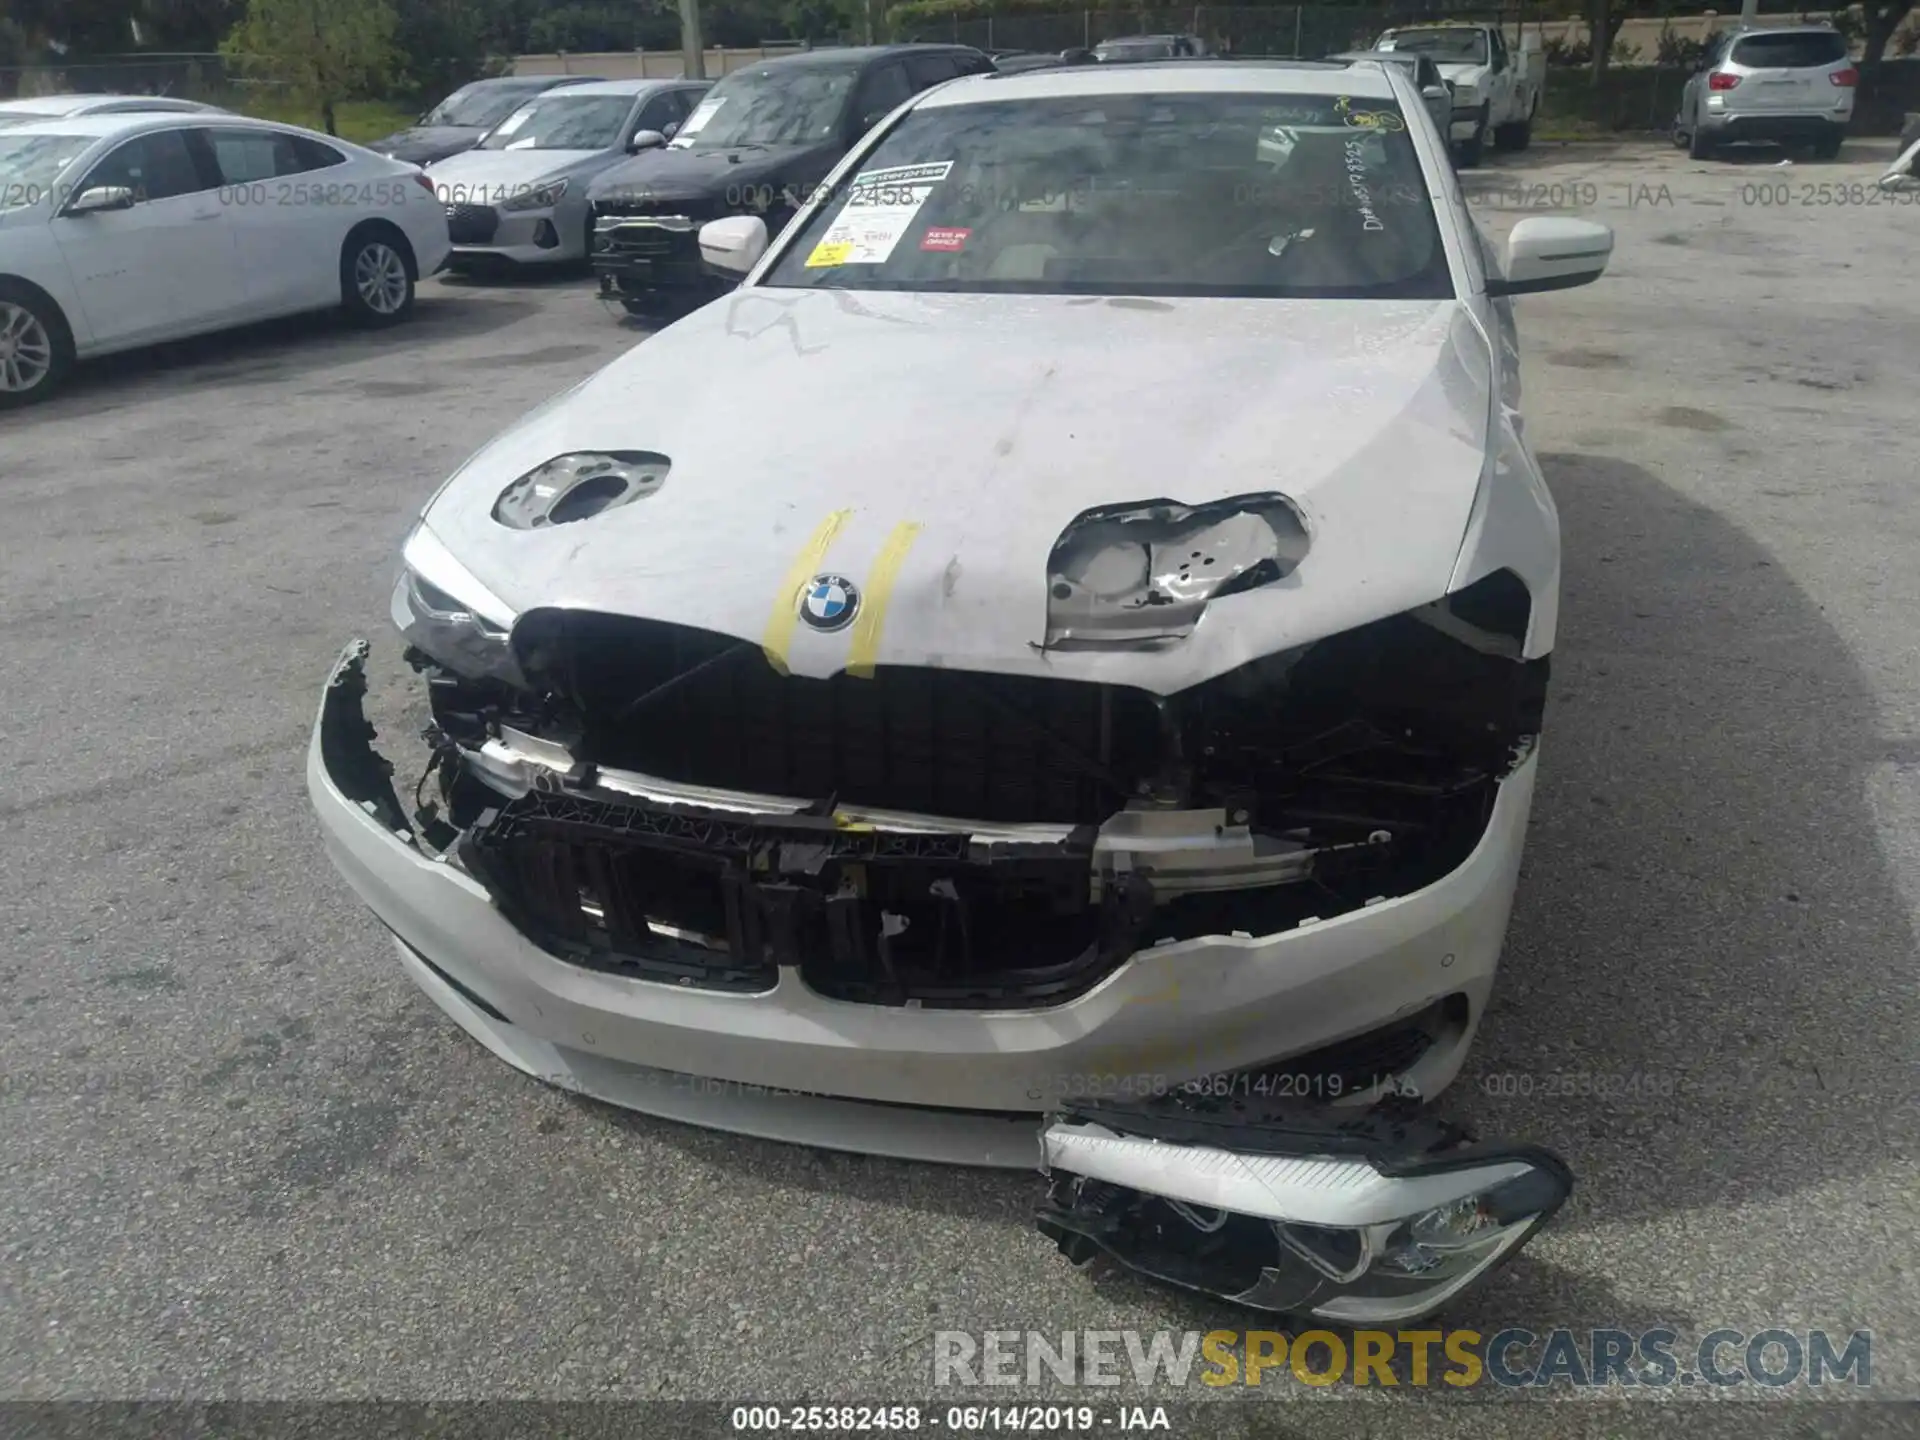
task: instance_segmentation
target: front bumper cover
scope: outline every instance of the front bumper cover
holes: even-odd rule
[[[1299,1235],[1350,1237],[1366,1260],[1407,1217],[1452,1201],[1431,1176],[1529,1175],[1530,1211],[1506,1224],[1488,1260],[1458,1282],[1360,1316],[1405,1321],[1430,1312],[1520,1247],[1550,1218],[1572,1184],[1564,1164],[1544,1151],[1476,1147],[1460,1129],[1408,1113],[1404,1097],[1344,1111],[1237,1087],[1181,1088],[1136,1101],[1064,1102],[1033,1083],[1032,1070],[1087,1065],[1077,1028],[1137,1033],[1155,1010],[1129,991],[1164,986],[1166,973],[1213,980],[1258,963],[1236,936],[1217,966],[1192,942],[1171,948],[1171,970],[1136,959],[1087,998],[1033,1014],[944,1014],[834,1004],[785,981],[769,995],[691,994],[669,985],[594,975],[544,955],[497,916],[481,883],[420,843],[364,712],[366,641],[347,646],[329,676],[309,750],[308,781],[332,859],[394,935],[404,968],[438,1005],[495,1054],[546,1082],[667,1118],[822,1147],[1042,1170],[1050,1181],[1037,1223],[1075,1265],[1102,1254],[1145,1275],[1275,1313],[1342,1318],[1337,1291],[1320,1239],[1302,1250]],[[1494,825],[1472,861],[1493,910],[1472,927],[1497,938],[1503,931],[1518,855],[1502,853],[1511,826]],[[1239,1069],[1246,1039],[1215,1030],[1210,1071]],[[1346,967],[1315,997],[1325,1004],[1368,983],[1366,967]],[[1323,933],[1423,898],[1417,894],[1313,927]],[[1178,981],[1154,999],[1191,1027],[1209,1020],[1181,1012]],[[1517,773],[1523,829],[1532,763]],[[1440,1063],[1457,1070],[1470,1028]],[[977,1068],[988,1082],[970,1089],[959,1079]],[[1414,926],[1413,945],[1432,944],[1428,927]],[[1313,969],[1310,947],[1288,957]],[[1347,1258],[1337,1273],[1364,1279]],[[1313,936],[1277,937],[1292,947]]]

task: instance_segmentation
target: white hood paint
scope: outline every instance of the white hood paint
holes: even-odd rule
[[[481,582],[516,612],[542,605],[592,608],[705,628],[760,642],[774,614],[797,603],[783,585],[817,527],[833,512],[848,511],[818,570],[864,582],[897,526],[921,526],[890,590],[877,661],[1109,681],[1169,694],[1250,660],[1437,599],[1447,591],[1481,479],[1490,411],[1490,362],[1484,338],[1457,302],[1163,300],[746,289],[703,308],[521,421],[472,458],[429,505],[425,521]],[[1282,582],[1213,602],[1191,638],[1160,650],[1045,652],[1048,553],[1071,520],[1090,507],[1165,498],[1191,503],[1268,490],[1287,494],[1304,512],[1312,542],[1305,560]],[[505,529],[489,515],[498,494],[515,477],[564,452],[620,448],[658,450],[674,462],[660,492],[586,521],[534,532]],[[798,627],[787,660],[794,673],[826,677],[846,667],[850,637]]]

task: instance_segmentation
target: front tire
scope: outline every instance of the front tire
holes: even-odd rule
[[[1488,136],[1489,107],[1483,106],[1478,114],[1473,135],[1457,147],[1457,167],[1464,169],[1476,168],[1481,164]]]
[[[1703,126],[1696,120],[1695,126],[1688,136],[1688,155],[1695,160],[1708,160],[1712,158],[1717,148],[1706,135]]]
[[[1844,137],[1840,132],[1829,135],[1823,135],[1813,142],[1812,152],[1815,157],[1822,160],[1832,160],[1839,157]]]
[[[36,288],[0,279],[0,410],[10,410],[41,402],[56,391],[63,382],[74,360],[74,346],[70,331],[58,306]]]
[[[415,277],[410,248],[402,235],[388,225],[372,225],[354,231],[343,247],[341,261],[342,308],[351,322],[364,328],[382,328],[399,323],[411,313],[415,299]]]

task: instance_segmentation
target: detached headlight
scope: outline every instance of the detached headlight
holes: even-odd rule
[[[524,211],[549,208],[556,204],[567,192],[570,182],[563,178],[536,186],[527,192],[502,202],[499,207],[504,211]]]
[[[516,687],[523,684],[508,642],[515,614],[484,588],[424,524],[415,527],[403,548],[403,564],[392,595],[391,612],[395,625],[410,644],[448,669],[469,679],[495,679]]]
[[[1572,1175],[1555,1155],[1531,1147],[1475,1148],[1410,1161],[1317,1151],[1312,1136],[1265,1137],[1252,1132],[1220,1145],[1176,1143],[1119,1132],[1102,1124],[1065,1120],[1049,1127],[1044,1138],[1045,1165],[1054,1182],[1039,1222],[1071,1258],[1084,1259],[1097,1248],[1132,1269],[1258,1309],[1358,1326],[1407,1322],[1431,1313],[1524,1244],[1555,1212],[1571,1190]]]

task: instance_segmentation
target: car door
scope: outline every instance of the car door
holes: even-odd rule
[[[1486,31],[1489,47],[1490,73],[1490,95],[1493,123],[1504,123],[1512,117],[1515,109],[1514,93],[1514,75],[1502,33],[1497,27],[1491,27]]]
[[[345,155],[322,143],[280,131],[235,124],[208,125],[206,138],[220,175],[220,196],[229,215],[250,312],[257,316],[279,315],[332,304],[340,295],[340,254],[345,235],[358,218],[361,186],[342,183],[342,176],[326,174],[348,164]]]
[[[90,327],[101,347],[137,344],[239,322],[246,315],[246,293],[227,210],[219,201],[217,172],[203,136],[185,127],[148,131],[126,139],[102,157],[78,183],[74,196],[105,186],[125,187],[135,194],[130,208],[74,214],[64,210],[50,223]]]
[[[686,114],[681,91],[665,91],[651,97],[642,106],[633,128],[632,134],[652,130],[670,140],[676,133]]]

